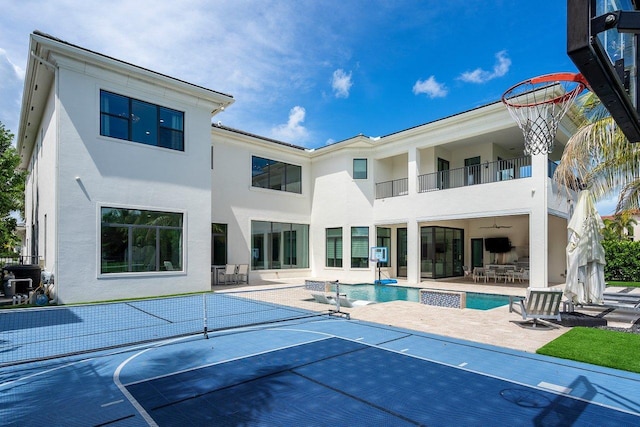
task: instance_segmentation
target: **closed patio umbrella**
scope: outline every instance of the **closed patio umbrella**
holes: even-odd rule
[[[605,285],[604,275],[605,253],[602,244],[602,236],[601,231],[605,226],[596,208],[593,197],[589,190],[581,190],[574,212],[568,225],[568,230],[570,234],[569,241],[566,249],[567,257],[567,268],[565,296],[576,304],[602,304]]]

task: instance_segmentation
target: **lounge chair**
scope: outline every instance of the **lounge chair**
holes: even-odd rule
[[[335,300],[334,298],[323,293],[315,293],[315,292],[311,294],[315,301],[319,303],[336,305],[335,304]]]
[[[237,266],[236,279],[237,283],[244,283],[248,284],[249,282],[249,265],[247,264],[241,264]]]
[[[519,303],[523,320],[532,327],[537,327],[540,325],[550,326],[548,323],[539,321],[545,319],[561,321],[560,306],[563,295],[563,290],[543,288],[533,288],[529,287],[527,291],[527,295],[525,299],[518,301]]]
[[[237,269],[235,264],[226,264],[224,271],[219,271],[218,283],[226,284],[229,283],[237,283],[237,277],[236,273]]]
[[[360,300],[349,300],[348,298],[344,297],[340,297],[339,299],[339,303],[340,307],[344,307],[349,308],[364,306],[372,304],[376,304],[375,303],[374,301]]]

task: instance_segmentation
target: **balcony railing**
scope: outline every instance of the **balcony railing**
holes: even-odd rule
[[[524,156],[522,157],[495,161],[432,173],[422,175],[418,176],[418,192],[424,192],[475,185],[531,177],[531,156]]]
[[[403,178],[379,183],[376,183],[376,199],[388,198],[389,197],[394,197],[408,194],[408,178]]]

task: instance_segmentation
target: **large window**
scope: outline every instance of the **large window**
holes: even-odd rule
[[[175,150],[184,151],[184,131],[183,127],[184,113],[179,111],[101,90],[100,95],[100,134],[106,136]]]
[[[342,232],[342,228],[327,228],[326,231],[326,267],[343,267],[343,259],[342,252],[343,254]]]
[[[379,265],[381,267],[389,267],[391,262],[389,262],[391,255],[391,228],[377,227],[377,231],[376,246],[379,247],[387,247],[387,262],[380,262]]]
[[[252,156],[252,186],[257,187],[296,193],[301,193],[301,166],[292,165],[286,163],[255,156]]]
[[[304,224],[283,223],[259,221],[252,221],[252,231],[251,264],[253,270],[278,269],[308,268],[309,264],[308,256],[309,252],[309,226]]]
[[[369,244],[369,227],[351,227],[351,268],[368,268]]]
[[[181,271],[183,267],[183,214],[177,213],[103,207],[101,211],[101,273],[148,272],[175,270]]]
[[[353,179],[367,179],[368,174],[367,171],[367,160],[366,158],[364,159],[353,159]]]

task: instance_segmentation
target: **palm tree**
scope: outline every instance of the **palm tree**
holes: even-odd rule
[[[616,214],[640,208],[640,144],[630,144],[606,109],[591,91],[576,100],[578,114],[582,119],[577,132],[569,139],[553,178],[567,188],[576,189],[576,183],[589,188],[598,201],[619,193],[616,209]]]

